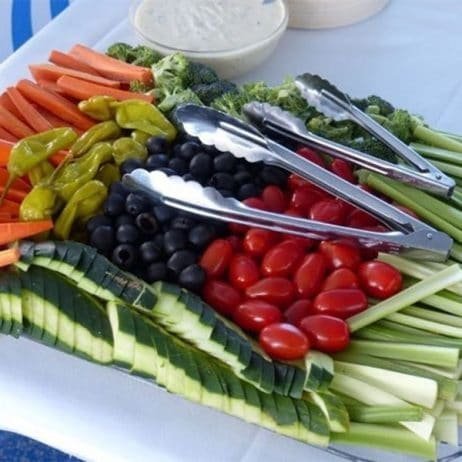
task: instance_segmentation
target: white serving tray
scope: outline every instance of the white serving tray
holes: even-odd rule
[[[411,461],[408,457],[355,448],[337,448],[326,451],[308,446],[167,393],[153,385],[112,369],[95,365],[26,340],[0,336],[0,427],[30,436],[88,461],[106,462],[247,462],[338,461],[344,459],[355,461]],[[460,74],[462,51],[459,28],[462,6],[461,0],[440,0],[440,8],[434,9],[434,0],[401,0],[393,2],[381,15],[357,25],[332,31],[288,31],[271,60],[248,76],[247,80],[264,79],[272,83],[307,70],[326,76],[353,95],[379,94],[426,117],[430,123],[462,133]],[[27,64],[45,61],[51,48],[67,49],[78,41],[103,50],[107,45],[120,40],[135,41],[128,22],[128,0],[79,0],[0,66],[0,89],[27,75]],[[444,447],[440,456],[455,454],[457,448]],[[425,73],[417,71],[425,65]]]

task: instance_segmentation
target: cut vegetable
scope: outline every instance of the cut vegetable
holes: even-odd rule
[[[24,138],[33,135],[34,131],[30,127],[24,123],[13,114],[6,109],[0,105],[0,126],[15,136],[19,138]]]
[[[95,69],[81,61],[70,55],[57,50],[52,50],[49,56],[48,60],[57,66],[61,66],[70,69],[95,75],[99,75]]]
[[[20,258],[20,252],[18,248],[14,247],[12,248],[0,251],[0,267],[3,267],[11,265],[16,263]]]
[[[0,224],[0,245],[8,244],[17,240],[33,236],[40,233],[51,230],[53,228],[53,224],[52,220],[45,220],[41,221],[22,222],[14,223],[8,223]]]

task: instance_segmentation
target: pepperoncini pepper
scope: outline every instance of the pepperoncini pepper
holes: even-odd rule
[[[69,238],[74,224],[77,220],[85,222],[93,216],[99,211],[107,197],[107,189],[104,184],[97,180],[93,180],[86,183],[77,190],[63,209],[55,223],[54,232],[55,236],[64,240]]]
[[[28,174],[28,178],[32,186],[37,186],[40,182],[45,181],[50,178],[54,171],[54,168],[51,163],[45,160],[36,166],[31,169]]]
[[[95,120],[104,121],[110,120],[114,119],[115,114],[115,110],[110,104],[116,102],[115,98],[108,96],[94,96],[85,101],[81,101],[78,105],[80,111],[86,114]]]
[[[131,133],[131,138],[140,143],[144,145],[146,144],[148,140],[151,136],[149,133],[144,132],[140,130],[133,130]]]
[[[109,188],[113,182],[120,181],[121,176],[119,168],[115,165],[111,163],[106,163],[100,167],[95,177],[95,179],[100,181],[104,184]]]
[[[40,184],[33,187],[33,189],[29,192],[20,205],[19,216],[22,221],[32,221],[48,219],[56,212],[60,204],[58,196],[55,190],[51,187],[43,184]]]
[[[89,149],[97,143],[117,138],[121,135],[121,128],[113,121],[106,121],[95,125],[81,135],[72,146],[70,150],[71,157],[79,157],[89,151]]]
[[[138,159],[143,161],[147,159],[148,154],[146,146],[140,143],[129,137],[122,137],[115,141],[112,146],[113,148],[113,156],[116,164],[121,165],[125,161],[129,159]]]
[[[79,158],[75,159],[62,168],[53,179],[52,186],[62,200],[68,202],[78,189],[86,183],[93,179],[96,175],[101,165],[112,160],[113,152],[111,144],[107,142],[101,142],[96,144],[85,154]]]
[[[177,130],[164,115],[153,105],[144,101],[138,100],[126,100],[121,102],[114,102],[110,104],[115,110],[115,120],[120,127],[128,129],[140,130],[151,135],[163,135],[171,142],[176,136]]]

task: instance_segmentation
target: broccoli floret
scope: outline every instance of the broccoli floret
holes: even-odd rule
[[[379,113],[382,115],[387,116],[391,114],[395,110],[392,104],[380,97],[375,95],[371,95],[366,98],[362,99],[356,99],[352,102],[359,108],[364,111],[367,111],[369,106],[375,106],[379,108]]]
[[[369,137],[355,139],[349,143],[347,143],[350,147],[357,150],[371,155],[389,162],[396,163],[397,159],[395,153],[382,142],[374,138],[369,136]]]
[[[414,127],[415,122],[413,121],[413,117],[407,111],[403,110],[395,110],[387,119],[383,124],[384,127],[391,132],[397,137],[407,144],[411,142],[413,137]]]
[[[140,45],[141,46],[134,47],[131,51],[129,57],[131,65],[132,64],[143,67],[150,67],[162,59],[162,55],[149,47]]]
[[[180,90],[177,92],[172,93],[163,98],[163,100],[157,105],[158,109],[165,113],[169,113],[179,105],[187,103],[192,103],[202,105],[202,102],[196,94],[190,89],[186,89],[184,90]]]
[[[152,90],[152,86],[137,80],[130,82],[130,91],[136,92],[139,93],[145,93],[151,90]]]
[[[210,84],[203,84],[195,85],[192,89],[197,95],[200,99],[205,105],[209,105],[216,99],[222,96],[223,94],[237,91],[237,87],[234,83],[224,80],[220,80]]]
[[[242,109],[245,104],[249,102],[248,96],[241,91],[235,91],[237,92],[226,93],[212,102],[211,107],[218,110],[238,118],[242,117]]]
[[[318,135],[336,142],[347,144],[351,141],[354,129],[355,128],[353,123],[348,121],[342,122],[335,122],[331,119],[321,115],[310,119],[307,126],[309,130]]]
[[[176,53],[171,55],[166,56],[156,63],[152,65],[152,69],[157,88],[158,87],[167,92],[173,93],[179,89],[184,89],[188,71],[189,62],[183,54],[179,53]]]
[[[107,50],[106,54],[111,57],[125,62],[129,62],[131,54],[133,47],[127,43],[119,42],[110,46]]]
[[[217,74],[213,69],[208,66],[201,63],[190,62],[189,65],[185,82],[186,86],[191,87],[202,84],[211,84],[220,80]]]

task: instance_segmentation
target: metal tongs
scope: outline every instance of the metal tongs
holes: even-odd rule
[[[443,173],[429,162],[353,104],[347,94],[343,92],[326,80],[316,75],[306,73],[295,78],[296,85],[309,104],[328,117],[336,121],[351,120],[385,144],[404,161],[411,165],[413,169],[403,165],[394,164],[330,141],[309,132],[303,122],[290,114],[268,106],[252,103],[245,108],[246,115],[261,127],[278,134],[292,139],[298,142],[324,151],[332,156],[348,160],[356,164],[389,177],[435,194],[450,197],[455,186],[454,180]]]
[[[199,139],[203,144],[214,146],[221,152],[229,151],[236,157],[243,158],[250,162],[262,162],[280,167],[297,174],[336,196],[368,212],[376,217],[392,231],[383,233],[350,228],[253,209],[231,198],[225,198],[212,188],[205,188],[195,182],[186,182],[179,177],[168,177],[162,172],[149,173],[140,169],[124,176],[124,181],[131,187],[142,190],[152,197],[170,206],[201,216],[318,239],[330,239],[338,237],[349,237],[355,239],[362,246],[388,252],[405,254],[411,258],[444,261],[448,255],[453,241],[445,234],[437,231],[427,225],[298,155],[294,152],[263,135],[250,125],[213,109],[190,104],[177,108],[175,116],[177,121],[181,123],[185,132]]]

